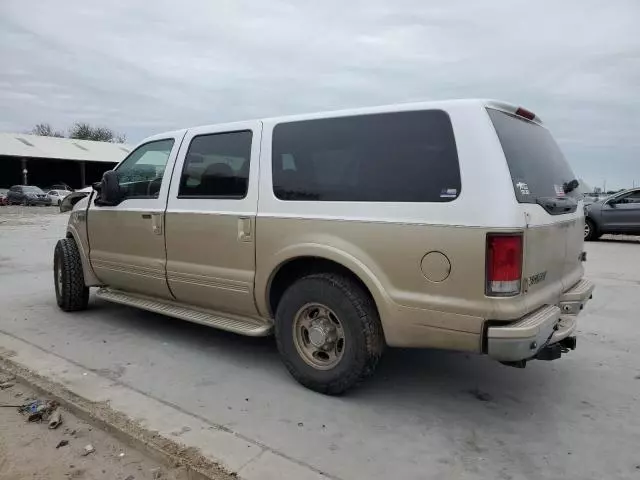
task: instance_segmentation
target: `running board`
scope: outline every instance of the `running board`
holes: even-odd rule
[[[179,303],[120,291],[107,288],[100,288],[96,294],[99,298],[112,302],[138,308],[176,318],[224,330],[243,335],[255,337],[266,336],[272,333],[273,324],[249,317],[223,315],[216,312],[196,309]]]

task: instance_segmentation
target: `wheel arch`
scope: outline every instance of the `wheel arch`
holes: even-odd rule
[[[299,249],[295,254],[291,252],[287,255],[278,255],[278,261],[274,262],[274,267],[269,269],[270,275],[263,282],[264,302],[263,306],[270,317],[274,316],[277,305],[287,287],[306,274],[326,271],[339,273],[349,277],[359,284],[372,299],[376,308],[384,329],[385,320],[388,316],[386,307],[389,300],[382,286],[373,273],[361,262],[352,256],[332,247],[315,245],[312,249]]]
[[[87,242],[83,242],[83,239],[75,226],[70,223],[67,227],[66,238],[72,238],[75,242],[79,251],[82,265],[85,283],[86,287],[101,286],[102,284],[95,274],[90,264],[88,255],[89,253],[87,246]]]

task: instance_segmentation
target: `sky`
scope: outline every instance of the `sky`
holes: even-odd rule
[[[63,131],[78,120],[106,126],[126,134],[130,144],[161,131],[198,125],[307,112],[414,101],[457,98],[495,98],[524,106],[538,114],[551,130],[578,176],[592,186],[619,188],[640,184],[640,0],[485,0],[481,1],[285,0],[133,0],[101,2],[82,0],[0,0],[0,131],[23,132],[44,121]]]

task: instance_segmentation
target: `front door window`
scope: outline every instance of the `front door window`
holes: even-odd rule
[[[158,198],[168,159],[174,144],[174,139],[166,139],[146,143],[135,150],[115,169],[118,175],[120,187],[123,194],[123,199],[134,198]]]

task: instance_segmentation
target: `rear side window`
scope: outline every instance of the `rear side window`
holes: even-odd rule
[[[180,183],[178,197],[183,198],[215,198],[242,199],[247,195],[252,137],[252,131],[238,131],[195,136],[191,142],[187,152]]]
[[[521,118],[493,109],[487,109],[488,113],[496,131],[507,161],[517,199],[521,203],[537,203],[537,199],[544,198],[565,197],[564,185],[575,179],[574,175],[568,163],[551,134],[546,128]]]
[[[383,202],[449,202],[460,194],[460,174],[456,146],[450,119],[444,111],[430,110],[391,113],[311,120],[279,124],[274,129],[272,147],[273,190],[276,197],[282,200],[291,200]]]

